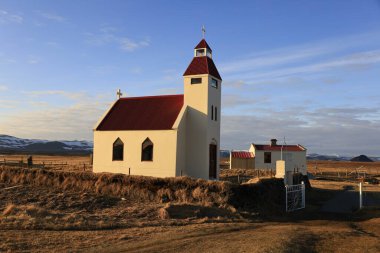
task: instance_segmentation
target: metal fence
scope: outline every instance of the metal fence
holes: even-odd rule
[[[301,184],[295,185],[286,185],[286,211],[289,212],[305,208],[305,186],[303,182]]]

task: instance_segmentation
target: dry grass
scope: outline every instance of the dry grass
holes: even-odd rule
[[[125,198],[129,200],[151,202],[183,202],[212,203],[216,205],[224,204],[228,202],[229,191],[231,191],[231,184],[227,182],[217,182],[202,180],[201,179],[195,180],[187,177],[167,178],[162,179],[158,178],[139,176],[129,176],[122,174],[116,174],[106,173],[96,174],[89,172],[71,172],[51,171],[40,169],[4,168],[0,170],[0,183],[5,183],[15,185],[23,185],[46,186],[63,190],[74,189],[81,192],[93,192],[97,194]]]
[[[335,193],[354,183],[311,180],[313,189],[307,192],[307,209],[290,215],[283,213],[283,186],[281,180],[269,178],[252,179],[253,184],[238,185],[226,182],[212,182],[187,178],[172,178],[162,179],[114,174],[99,174],[31,169],[0,168],[0,252],[12,251],[64,252],[69,251],[172,252],[332,252],[380,252],[380,229],[379,208],[371,209],[346,217],[320,214],[318,208]],[[380,192],[379,188],[365,185],[375,192]],[[272,216],[252,215],[257,212]]]
[[[96,174],[88,172],[71,172],[51,171],[40,169],[2,168],[0,171],[0,183],[4,183],[14,185],[27,185],[51,187],[55,189],[68,190],[74,189],[79,192],[91,192],[100,195],[124,198],[130,201],[149,202],[164,203],[168,202],[189,203],[195,203],[207,206],[213,205],[218,206],[233,205],[240,208],[254,208],[261,206],[261,202],[272,203],[277,206],[277,201],[282,201],[277,197],[271,198],[272,194],[266,196],[266,200],[260,197],[262,192],[279,190],[281,192],[283,185],[282,181],[278,179],[269,179],[261,180],[258,184],[240,185],[234,185],[228,182],[218,182],[199,179],[192,179],[188,177],[164,178],[158,178],[139,176],[130,176],[122,174],[116,174],[104,173]]]
[[[335,173],[340,173],[344,176],[346,172],[349,173],[361,167],[361,170],[365,170],[368,174],[376,174],[380,175],[380,162],[361,162],[341,161],[308,161],[307,164],[308,171],[314,173],[326,172],[326,173],[330,172]]]

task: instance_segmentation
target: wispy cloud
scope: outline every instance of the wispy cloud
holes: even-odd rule
[[[66,18],[55,13],[47,12],[38,10],[38,11],[35,12],[39,14],[38,15],[46,19],[57,22],[61,23],[66,21]]]
[[[285,136],[288,143],[302,144],[308,148],[309,152],[315,152],[325,154],[358,155],[362,153],[369,155],[379,155],[378,146],[380,139],[378,132],[380,125],[380,121],[376,120],[380,117],[380,112],[378,108],[354,108],[328,107],[311,110],[303,109],[299,107],[295,107],[280,111],[267,108],[265,116],[251,115],[223,115],[221,132],[223,148],[248,149],[251,142],[260,143],[268,143],[269,139],[274,138],[281,139]]]
[[[379,51],[380,33],[368,33],[321,41],[314,43],[276,49],[268,51],[252,54],[240,59],[221,64],[220,70],[226,77],[226,81],[238,79],[247,83],[257,82],[301,74],[308,74],[326,71],[342,67],[349,67],[355,70],[359,70],[379,62],[380,50]]]
[[[132,52],[139,48],[144,47],[150,46],[149,45],[150,43],[148,39],[145,39],[141,41],[134,41],[128,38],[120,38],[120,45],[121,49],[125,51]]]
[[[0,10],[0,24],[5,24],[14,23],[19,24],[23,23],[23,18],[22,16],[18,14],[10,13],[9,12],[4,10]]]
[[[86,93],[84,92],[70,92],[62,90],[38,90],[36,91],[24,91],[23,93],[31,97],[53,96],[55,95],[62,96],[69,99],[74,100],[80,100],[86,97]]]
[[[144,47],[150,46],[150,39],[147,37],[141,40],[136,40],[126,36],[117,35],[117,29],[113,27],[106,27],[102,27],[99,31],[99,33],[86,33],[87,38],[86,42],[93,45],[100,46],[108,44],[114,44],[118,45],[121,50],[127,52],[132,52]]]
[[[270,79],[275,79],[304,74],[310,74],[322,72],[332,70],[338,68],[350,68],[350,70],[360,70],[364,67],[368,67],[369,66],[380,62],[380,50],[376,50],[372,51],[366,51],[352,54],[339,58],[332,59],[318,63],[312,64],[306,64],[301,66],[289,67],[277,68],[273,70],[253,70],[252,72],[248,72],[240,73],[239,77],[245,79],[247,83],[252,83],[263,82]]]
[[[7,89],[9,88],[5,85],[0,85],[0,92],[5,91],[9,90]]]
[[[30,64],[38,64],[40,62],[40,58],[36,56],[32,55],[28,56],[28,58],[27,62]]]
[[[15,101],[9,100],[4,100],[0,101],[1,107],[10,110],[2,113],[3,117],[0,117],[0,133],[5,133],[17,136],[22,136],[34,138],[53,139],[51,140],[64,139],[85,139],[89,140],[93,139],[92,130],[95,124],[104,112],[111,104],[113,97],[101,94],[95,95],[91,95],[85,92],[69,92],[58,90],[51,90],[49,91],[33,91],[23,92],[30,97],[26,103],[29,107],[21,109],[19,104],[15,109]],[[40,100],[44,96],[63,96],[70,99],[70,103],[64,106]]]
[[[0,108],[3,109],[11,109],[16,108],[19,103],[19,101],[6,99],[0,99]]]

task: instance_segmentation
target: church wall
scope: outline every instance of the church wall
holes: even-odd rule
[[[179,122],[177,127],[177,145],[176,172],[176,176],[184,176],[188,175],[186,168],[186,123],[187,107],[184,107],[183,110],[178,117]]]
[[[220,134],[221,112],[221,88],[222,90],[221,80],[211,76],[208,76],[208,83],[209,87],[208,92],[208,135],[208,145],[211,143],[217,144],[217,176],[219,179],[220,165]],[[212,115],[211,109],[212,109],[211,105],[212,106],[217,108],[217,119],[216,121],[211,119],[211,113]],[[218,88],[215,88],[211,86],[211,79],[213,78],[218,80]]]
[[[208,75],[204,74],[200,75],[184,76],[184,87],[185,103],[188,107],[186,118],[187,123],[186,124],[186,172],[188,176],[207,179],[209,178],[209,147],[207,133],[208,135],[208,122],[207,115],[209,111],[208,100]],[[202,78],[202,83],[198,84],[191,84],[191,78]]]
[[[193,108],[189,107],[187,112],[186,119],[187,122],[186,127],[186,172],[188,176],[201,178],[208,179],[208,149],[206,135],[207,137],[207,125],[205,124],[207,116],[203,113]]]
[[[211,87],[211,76],[207,74],[208,75],[193,75],[184,77],[185,104],[188,105],[187,120],[187,126],[186,143],[187,147],[186,154],[186,163],[188,175],[194,177],[209,179],[209,144],[217,144],[217,176],[218,178],[220,167],[219,169],[220,131],[221,107],[221,81],[219,80],[218,89]],[[218,113],[217,121],[211,120],[211,105],[218,108],[217,115]],[[198,78],[202,77],[202,83],[198,84],[191,84],[191,78]]]
[[[139,175],[159,177],[172,177],[176,176],[176,154],[177,132],[176,130],[154,130],[150,131],[94,131],[94,157],[93,172],[107,172],[128,174],[130,167],[131,169],[131,175]],[[153,142],[153,161],[141,161],[141,152],[142,144],[147,137]],[[112,161],[113,142],[119,137],[124,142],[124,157],[123,161]]]
[[[199,75],[185,76],[184,79],[184,103],[189,106],[195,109],[196,109],[204,114],[208,114],[208,94],[207,85],[205,85],[208,81],[208,76],[210,75],[202,74],[204,75]],[[198,84],[191,84],[191,78],[202,78],[202,83]]]

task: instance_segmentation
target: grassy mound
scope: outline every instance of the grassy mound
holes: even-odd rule
[[[8,185],[24,185],[45,186],[64,191],[88,192],[99,195],[121,198],[137,202],[176,203],[189,203],[207,206],[232,206],[238,209],[247,209],[257,211],[272,211],[281,210],[284,203],[284,188],[282,180],[270,178],[261,180],[254,184],[237,185],[222,181],[218,182],[199,179],[194,179],[187,177],[165,178],[157,178],[141,176],[130,176],[122,174],[101,173],[97,174],[89,172],[74,172],[52,171],[41,169],[9,168],[5,167],[0,169],[0,183],[4,183]]]

